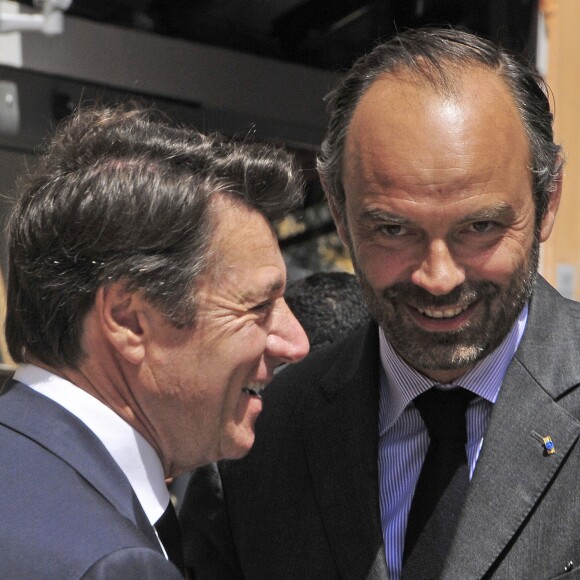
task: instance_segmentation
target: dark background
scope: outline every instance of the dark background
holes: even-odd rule
[[[450,25],[465,28],[492,39],[509,49],[522,54],[533,63],[535,59],[538,0],[392,0],[372,1],[350,0],[74,0],[66,14],[105,24],[222,48],[337,73],[347,69],[357,57],[369,51],[377,42],[405,29],[423,26]],[[279,232],[281,246],[300,270],[308,271],[348,264],[348,259],[334,233],[334,228],[315,169],[316,149],[295,147],[278,134],[278,143],[293,148],[307,176],[307,198],[304,210],[296,216],[296,227],[286,224]],[[118,100],[137,96],[109,87],[100,87],[65,79],[43,79],[43,74],[9,69],[4,76],[18,82],[21,89],[23,120],[21,133],[2,145],[30,153],[37,140],[37,127],[51,127],[78,106],[81,92],[83,99]],[[213,124],[221,131],[220,120],[209,124],[207,110],[196,109],[196,103],[173,102],[157,97],[154,104],[180,120],[202,129]],[[50,103],[50,118],[35,104],[41,91],[46,91],[46,101]],[[35,96],[34,103],[26,107],[26,94]],[[34,6],[33,0],[21,0],[21,4]],[[30,137],[25,133],[28,125],[31,129]]]
[[[503,46],[533,57],[535,50],[535,22],[538,0],[393,0],[371,1],[349,0],[75,0],[67,13],[111,24],[145,30],[160,34],[325,69],[338,70],[348,67],[356,57],[369,50],[379,39],[389,37],[398,30],[428,25],[450,24],[464,27],[500,42]],[[32,5],[31,0],[21,3]]]

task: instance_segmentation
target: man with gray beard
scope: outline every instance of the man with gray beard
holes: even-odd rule
[[[405,31],[358,60],[329,97],[330,121],[319,161],[319,171],[340,237],[349,250],[374,322],[342,342],[279,374],[266,393],[253,450],[239,463],[225,462],[198,472],[182,510],[188,565],[197,578],[298,579],[550,578],[580,570],[580,356],[580,307],[562,297],[537,274],[540,244],[551,235],[561,195],[562,151],[554,142],[547,88],[531,68],[485,39],[448,28]]]

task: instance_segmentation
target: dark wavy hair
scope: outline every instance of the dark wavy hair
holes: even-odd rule
[[[285,296],[286,302],[306,332],[312,352],[338,341],[371,319],[363,294],[356,277],[352,274],[345,272],[315,272],[288,285]]]
[[[548,88],[538,73],[517,55],[511,54],[491,42],[468,32],[451,28],[425,28],[407,30],[378,45],[368,54],[358,59],[350,70],[327,97],[330,118],[318,163],[318,168],[327,196],[333,200],[340,213],[344,217],[345,192],[342,184],[345,141],[351,119],[361,98],[378,77],[407,70],[437,89],[444,91],[451,90],[464,67],[483,67],[496,72],[509,89],[519,112],[528,138],[532,163],[533,191],[537,225],[545,214],[553,187],[561,172],[561,148],[553,142],[553,118],[548,97]]]
[[[219,217],[212,209],[211,199],[218,194],[231,196],[262,213],[269,220],[277,219],[303,202],[302,178],[289,153],[269,146],[229,141],[217,134],[206,136],[192,129],[176,126],[156,112],[130,105],[80,110],[59,128],[22,189],[9,223],[9,271],[6,334],[11,356],[19,363],[31,356],[53,367],[76,367],[83,356],[81,344],[84,320],[99,287],[122,279],[130,290],[138,290],[177,326],[193,325],[196,313],[196,284],[212,262],[212,232]]]

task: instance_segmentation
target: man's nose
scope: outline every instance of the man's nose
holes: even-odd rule
[[[456,262],[448,245],[444,240],[439,239],[430,242],[425,254],[422,258],[421,262],[412,275],[412,282],[435,296],[448,294],[465,281],[465,272],[463,267]]]
[[[269,356],[279,359],[280,363],[291,363],[300,361],[308,354],[310,346],[306,333],[286,303],[283,300],[279,307],[274,323],[267,340],[267,351]]]

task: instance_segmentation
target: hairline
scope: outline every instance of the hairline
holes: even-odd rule
[[[382,79],[405,75],[408,82],[418,82],[427,80],[431,88],[441,94],[450,96],[459,94],[464,75],[470,71],[479,69],[495,75],[503,84],[512,101],[525,134],[528,147],[529,171],[532,177],[532,189],[531,193],[537,216],[537,226],[545,213],[547,202],[540,216],[534,164],[542,152],[537,150],[537,135],[532,124],[533,119],[527,118],[525,113],[521,108],[522,102],[518,92],[518,84],[510,74],[508,61],[505,54],[499,48],[495,56],[497,61],[486,59],[486,55],[480,55],[479,59],[475,54],[459,56],[455,54],[444,55],[436,62],[421,55],[412,55],[407,62],[402,55],[398,55],[390,68],[382,62],[368,67],[362,79],[360,70],[353,80],[359,84],[357,90],[353,91],[347,106],[343,107],[336,103],[337,94],[344,98],[347,90],[342,82],[325,97],[333,107],[332,118],[336,116],[338,110],[344,119],[338,132],[333,132],[330,124],[323,141],[321,153],[317,161],[317,166],[327,198],[333,202],[340,220],[347,227],[345,211],[346,195],[344,188],[344,173],[348,134],[359,105],[372,86]],[[560,161],[556,163],[554,174],[550,176],[552,186],[561,170],[563,162],[560,154]],[[536,74],[537,84],[547,97],[548,88],[544,80]],[[341,174],[338,180],[335,171],[329,172],[328,168],[340,166]],[[346,76],[346,81],[352,80],[351,76],[358,62]],[[334,150],[331,156],[327,155],[331,146]],[[340,153],[340,160],[336,159],[336,153]],[[329,173],[331,178],[328,182]]]

